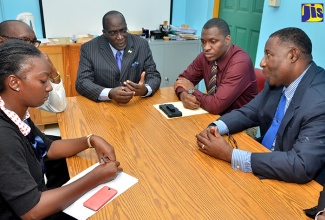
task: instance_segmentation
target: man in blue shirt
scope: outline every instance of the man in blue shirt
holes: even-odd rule
[[[265,45],[264,56],[260,64],[267,78],[267,82],[263,90],[251,101],[241,108],[224,115],[196,136],[199,150],[216,158],[231,162],[232,168],[246,172],[252,172],[261,178],[277,179],[288,182],[305,183],[314,179],[320,183],[324,183],[325,169],[325,95],[325,72],[323,68],[317,66],[312,60],[312,44],[305,32],[298,28],[285,28],[271,34]],[[268,145],[271,152],[263,153],[253,153],[233,148],[221,135],[229,133],[235,133],[254,126],[260,126],[262,143],[264,144],[273,132],[273,137]],[[275,115],[283,92],[285,97],[283,109],[284,113],[283,119],[279,121]],[[277,131],[272,130],[275,123],[278,123]]]

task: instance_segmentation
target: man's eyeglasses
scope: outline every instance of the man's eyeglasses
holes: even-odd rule
[[[228,134],[228,143],[234,148],[238,149],[238,146],[236,141],[233,136],[229,133]]]
[[[36,47],[40,47],[39,46],[41,43],[42,42],[36,39],[32,40],[28,38],[19,38],[8,36],[2,36],[0,37],[11,39],[21,40],[26,42],[27,43],[32,44]]]
[[[123,29],[111,31],[104,30],[107,34],[108,36],[113,37],[117,37],[120,33],[120,35],[125,36],[127,34],[128,30],[127,28],[123,28]]]

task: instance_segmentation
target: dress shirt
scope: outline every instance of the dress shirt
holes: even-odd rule
[[[108,95],[112,88],[104,88],[100,94],[98,98],[98,100],[102,101],[106,101],[111,100]],[[148,93],[141,97],[143,97],[150,96],[152,92],[152,91],[151,87],[147,84],[144,85],[146,86]],[[115,58],[116,56],[117,50],[110,44],[109,43],[111,50],[112,48],[112,51],[114,55]],[[124,50],[120,50],[121,54],[120,59],[121,57],[122,64],[123,66],[123,58]],[[136,82],[134,83],[139,83],[137,82]]]
[[[248,54],[238,46],[234,45],[230,45],[229,50],[220,58],[216,61],[218,65],[218,72],[216,76],[216,91],[213,95],[209,95],[198,90],[196,90],[192,93],[201,104],[200,107],[201,107],[210,113],[215,114],[222,115],[234,109],[237,109],[248,103],[251,100],[258,94],[257,82],[252,61]],[[192,82],[195,87],[203,78],[206,88],[208,88],[212,66],[214,62],[211,62],[207,60],[203,52],[202,51],[179,77],[183,77]],[[175,90],[179,98],[180,92],[188,92],[183,88],[179,87]]]
[[[242,150],[238,149],[234,149],[232,155],[231,162],[232,168],[236,170],[240,170],[246,172],[252,172],[251,163],[251,152],[249,152]],[[285,111],[285,113],[287,109],[298,86],[301,80],[309,68],[309,66],[297,79],[288,86],[288,88],[284,88],[285,90],[286,102]],[[218,130],[221,135],[225,134],[229,132],[227,125],[222,121],[218,120],[209,125],[211,126],[216,125],[218,128]],[[274,146],[275,142],[273,145]]]
[[[66,97],[65,90],[63,85],[62,78],[58,84],[57,84],[50,82],[53,89],[49,94],[49,98],[45,101],[43,105],[38,108],[49,112],[53,112],[55,113],[64,111],[66,107]]]

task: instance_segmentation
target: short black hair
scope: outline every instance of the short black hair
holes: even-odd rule
[[[105,29],[106,31],[108,27],[106,26],[106,22],[105,22],[108,17],[110,16],[117,15],[121,16],[122,20],[123,20],[125,25],[126,25],[126,22],[125,18],[122,13],[121,13],[117,11],[113,10],[108,12],[103,16],[102,23],[104,31]]]
[[[230,30],[228,25],[226,21],[220,18],[213,18],[209,20],[204,24],[203,29],[209,29],[215,27],[219,29],[219,30],[223,35],[225,37],[229,35],[230,35]]]
[[[284,28],[277,31],[271,34],[270,37],[278,37],[281,43],[286,43],[293,44],[301,50],[301,52],[308,56],[312,59],[312,43],[310,39],[306,33],[302,30],[298,28],[294,27],[287,27],[289,28]]]
[[[40,50],[37,49],[34,45],[25,43],[25,42],[18,40],[11,40],[0,44],[0,93],[4,91],[5,89],[5,82],[6,78],[10,75],[18,75],[22,69],[27,60],[33,57],[41,57],[43,56]]]

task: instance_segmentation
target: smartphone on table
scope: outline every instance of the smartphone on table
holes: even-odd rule
[[[117,194],[117,190],[107,186],[104,186],[98,191],[83,203],[84,206],[94,211],[97,211],[103,206],[111,199]]]

